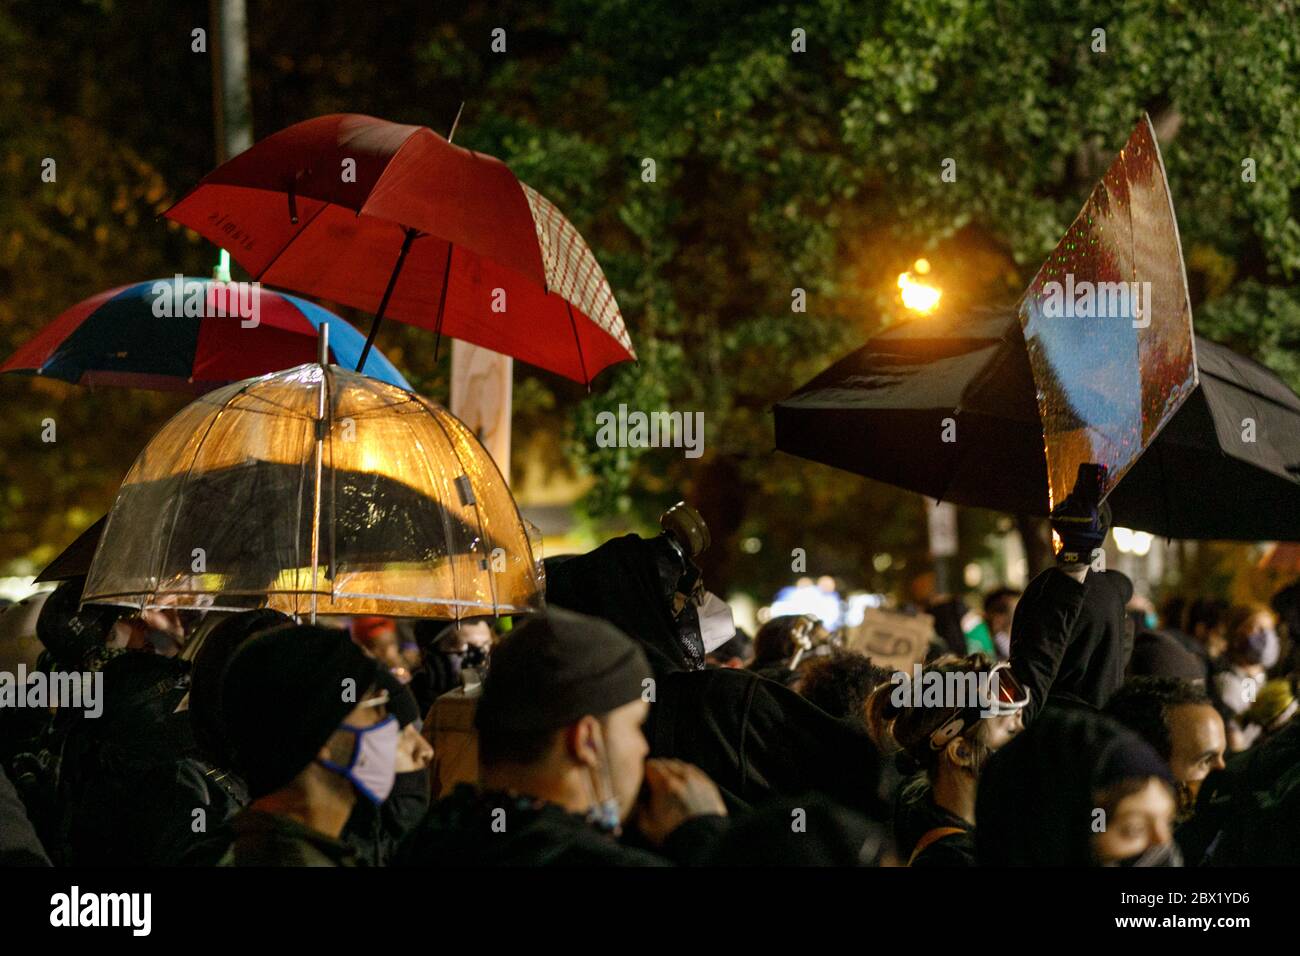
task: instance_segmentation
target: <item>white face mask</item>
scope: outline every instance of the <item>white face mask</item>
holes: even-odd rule
[[[356,741],[351,762],[346,766],[322,760],[322,765],[348,779],[360,793],[376,804],[382,803],[390,794],[395,782],[397,753],[400,734],[399,724],[395,715],[369,727],[359,728],[344,724],[339,728],[353,734]]]
[[[706,655],[733,638],[736,632],[731,608],[727,603],[711,592],[706,591],[705,596],[698,609],[700,633]]]

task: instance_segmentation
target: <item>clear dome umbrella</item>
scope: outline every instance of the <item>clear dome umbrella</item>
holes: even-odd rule
[[[465,425],[444,408],[394,386],[336,367],[314,363],[238,382],[206,394],[177,413],[151,440],[131,467],[111,511],[88,575],[84,601],[136,606],[229,609],[270,606],[294,615],[369,614],[456,619],[471,615],[520,613],[540,609],[543,589],[528,530],[494,461]]]

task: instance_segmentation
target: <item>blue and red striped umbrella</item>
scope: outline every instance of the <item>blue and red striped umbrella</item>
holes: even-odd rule
[[[328,322],[332,362],[353,369],[363,348],[365,338],[341,317],[307,300],[248,283],[229,283],[177,276],[169,279],[150,280],[102,292],[66,310],[0,366],[0,373],[24,373],[89,385],[102,384],[149,389],[201,392],[235,381],[317,360],[319,326]],[[364,373],[410,391],[410,385],[384,355],[371,350]]]

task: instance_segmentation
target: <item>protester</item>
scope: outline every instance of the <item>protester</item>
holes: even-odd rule
[[[865,721],[867,700],[878,687],[889,683],[891,672],[874,665],[866,655],[852,651],[837,649],[828,656],[816,658],[805,669],[797,685],[798,692],[806,699],[834,717]]]
[[[976,801],[976,852],[980,866],[1178,865],[1180,858],[1172,834],[1176,806],[1168,766],[1148,743],[1112,719],[1074,703],[1045,709],[1026,730],[991,757],[982,777]]]
[[[1257,699],[1242,715],[1242,723],[1248,727],[1259,727],[1259,734],[1256,743],[1276,734],[1292,720],[1300,709],[1300,701],[1289,681],[1285,679],[1274,679],[1268,681],[1259,689]]]
[[[431,620],[417,622],[414,629],[421,656],[421,668],[412,674],[411,686],[421,714],[427,714],[435,698],[462,686],[462,671],[469,667],[481,667],[486,663],[494,638],[494,632],[488,620],[483,618],[468,618],[449,624]]]
[[[1205,685],[1208,672],[1207,660],[1190,651],[1176,638],[1165,632],[1152,630],[1139,630],[1136,634],[1128,671],[1132,677],[1153,677],[1183,680]]]
[[[794,797],[812,789],[870,817],[879,813],[880,768],[877,750],[862,725],[833,718],[779,682],[764,678],[750,670],[695,667],[693,652],[705,646],[696,622],[683,616],[683,594],[701,584],[698,572],[675,543],[629,535],[609,541],[589,553],[547,563],[547,597],[550,605],[601,617],[638,642],[653,669],[654,697],[645,733],[653,756],[676,759],[699,766],[718,786],[733,813],[782,795]]]
[[[761,626],[754,639],[754,657],[748,668],[761,676],[789,686],[795,683],[799,676],[796,660],[812,662],[808,652],[816,645],[825,645],[830,635],[817,619],[809,615],[782,615],[769,620]]]
[[[168,848],[174,861],[190,865],[211,865],[217,863],[233,838],[230,825],[236,814],[250,802],[247,784],[234,769],[235,762],[222,717],[222,691],[225,670],[236,650],[258,633],[293,624],[291,617],[270,608],[233,613],[213,625],[201,638],[193,660],[187,710],[194,747],[178,760],[170,781],[172,811],[161,816],[174,820],[176,825],[164,831],[159,843]],[[203,826],[196,834],[192,814],[195,809],[203,810]]]
[[[1193,812],[1202,783],[1212,771],[1225,768],[1226,734],[1224,723],[1203,686],[1174,678],[1140,677],[1130,680],[1112,697],[1105,712],[1139,735],[1168,763],[1178,798],[1178,821],[1185,821]]]
[[[356,616],[350,620],[350,632],[353,639],[394,674],[404,683],[411,681],[411,675],[405,658],[402,653],[397,624],[393,618],[377,616]]]
[[[247,781],[252,803],[232,820],[233,841],[220,862],[228,866],[357,866],[356,853],[339,838],[359,798],[381,803],[393,789],[399,736],[396,718],[387,715],[388,694],[379,687],[380,664],[365,654],[342,630],[306,625],[273,629],[253,637],[235,652],[225,670],[221,693],[223,722],[238,772]]]
[[[1010,642],[1012,621],[1021,593],[1013,588],[1001,587],[986,593],[983,604],[984,619],[993,642],[995,652],[999,660],[1007,660],[1010,655]]]
[[[974,866],[975,858],[976,797],[980,775],[989,757],[1023,730],[1022,712],[1029,699],[1005,664],[994,668],[982,654],[959,659],[942,659],[906,681],[896,680],[877,689],[875,695],[889,700],[873,710],[886,724],[876,732],[877,739],[890,737],[920,771],[903,787],[895,811],[894,841],[900,856],[912,866]]]
[[[398,865],[651,865],[702,858],[722,827],[726,809],[716,787],[701,770],[677,760],[645,760],[649,749],[641,728],[650,708],[643,695],[652,683],[650,666],[638,645],[605,621],[555,609],[515,629],[498,647],[476,711],[481,787],[462,784],[437,803],[399,850]],[[631,821],[656,852],[624,845],[617,838]]]
[[[378,687],[389,695],[388,710],[396,718],[401,729],[397,747],[393,789],[378,806],[369,800],[358,800],[340,838],[355,850],[359,859],[368,866],[383,866],[390,861],[402,839],[417,825],[429,806],[429,785],[428,768],[433,755],[433,749],[421,734],[421,722],[416,700],[409,689],[391,669],[381,667],[378,673]]]
[[[1294,866],[1300,858],[1300,721],[1292,720],[1275,733],[1244,752],[1228,756],[1226,769],[1210,775],[1202,785],[1195,815],[1179,830],[1178,839],[1192,865],[1217,866]]]
[[[1052,513],[1052,526],[1061,542],[1056,565],[1031,580],[1018,604],[1012,626],[1010,667],[1031,698],[1023,716],[1027,725],[1045,706],[1055,701],[1101,708],[1122,682],[1131,650],[1125,624],[1125,607],[1132,594],[1132,582],[1116,571],[1090,571],[1112,522],[1107,505],[1098,505],[1090,492],[1077,486]]]
[[[1258,604],[1232,606],[1227,613],[1224,620],[1227,644],[1224,660],[1226,667],[1214,676],[1214,688],[1219,701],[1232,715],[1228,722],[1229,747],[1234,753],[1246,749],[1258,738],[1261,728],[1247,725],[1242,717],[1257,697],[1259,689],[1265,682],[1267,671],[1279,660],[1280,644],[1276,628],[1276,618],[1268,607]]]
[[[1206,661],[1217,661],[1227,649],[1227,643],[1225,633],[1225,616],[1229,608],[1228,603],[1220,599],[1202,598],[1194,601],[1188,606],[1184,630],[1201,649]]]

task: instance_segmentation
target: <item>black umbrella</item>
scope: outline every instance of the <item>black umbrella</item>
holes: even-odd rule
[[[1009,512],[1046,515],[1049,497],[1043,433],[1033,376],[1014,303],[1006,307],[974,310],[955,317],[918,319],[885,332],[826,370],[775,407],[777,449],[951,502]],[[1196,340],[1200,385],[1108,496],[1116,524],[1174,538],[1241,540],[1300,540],[1300,398],[1264,366],[1198,336]]]

